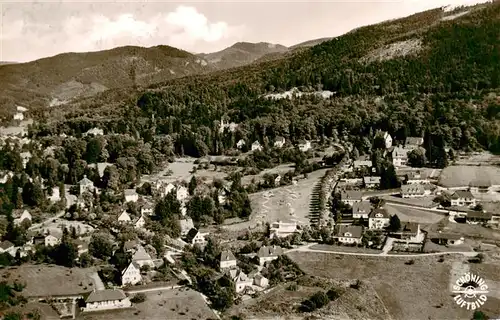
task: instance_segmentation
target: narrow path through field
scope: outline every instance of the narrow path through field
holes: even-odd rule
[[[130,294],[141,293],[151,292],[160,291],[171,290],[181,288],[184,286],[176,285],[174,286],[165,286],[152,288],[140,289],[136,289],[126,290],[126,292]]]
[[[96,290],[104,290],[105,288],[104,284],[99,276],[97,272],[93,272],[90,276],[94,283],[94,286]]]

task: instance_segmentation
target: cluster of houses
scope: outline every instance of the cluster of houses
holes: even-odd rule
[[[276,259],[283,254],[283,249],[278,246],[262,246],[257,253],[259,264],[257,271],[246,274],[238,267],[236,258],[232,252],[227,250],[221,253],[219,267],[220,271],[230,277],[234,282],[236,294],[250,293],[266,289],[269,285],[269,280],[260,273],[267,263]]]
[[[311,141],[303,139],[299,141],[298,140],[297,146],[300,151],[305,152],[309,151],[312,148]],[[278,148],[282,148],[284,147],[286,143],[286,139],[285,138],[281,136],[277,136],[274,141],[273,143],[273,147]],[[262,151],[264,147],[263,146],[258,140],[255,140],[251,145],[250,151]],[[246,144],[245,140],[241,139],[236,143],[237,148],[241,150]]]

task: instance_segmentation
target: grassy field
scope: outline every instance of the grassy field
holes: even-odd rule
[[[251,183],[254,178],[256,182],[263,180],[263,176],[266,174],[280,174],[282,175],[290,171],[294,171],[294,164],[283,164],[273,168],[264,170],[258,174],[256,175],[248,175],[243,177],[242,180],[242,185],[246,185]]]
[[[155,292],[145,293],[147,299],[142,303],[134,304],[132,308],[127,310],[114,311],[84,314],[80,315],[77,319],[84,320],[120,320],[127,319],[140,320],[173,319],[178,320],[205,319],[216,319],[214,312],[207,306],[200,293],[192,290],[180,289],[168,290]]]
[[[382,253],[382,250],[370,249],[369,248],[353,247],[348,246],[332,245],[318,244],[310,247],[310,249],[315,250],[325,251],[340,252],[345,252],[366,253],[370,253],[377,254]]]
[[[429,257],[411,258],[415,262],[411,265],[406,264],[410,259],[406,257],[365,257],[343,256],[331,254],[293,252],[288,255],[308,274],[338,280],[358,279],[371,285],[382,302],[387,309],[392,319],[437,319],[444,320],[471,319],[472,312],[455,306],[452,294],[449,290],[451,265],[455,262],[462,262],[462,258],[458,257],[446,256],[443,262],[439,262],[437,257]],[[493,315],[500,314],[500,305],[495,304],[497,298],[493,297],[484,307],[484,312]],[[495,268],[491,268],[481,275],[485,280],[495,276]]]
[[[496,167],[484,165],[480,166],[450,166],[442,170],[441,174],[439,178],[439,185],[446,187],[468,187],[470,182],[477,179],[489,179],[493,185],[500,185],[500,169]]]
[[[438,222],[443,219],[447,218],[440,214],[428,211],[394,205],[386,204],[385,207],[390,215],[397,215],[401,221],[408,221],[415,222],[423,224],[433,224]]]
[[[451,222],[447,219],[443,219],[438,223],[426,227],[426,230],[434,232],[438,232],[440,230],[445,233],[458,234],[463,236],[468,239],[477,240],[483,240],[500,241],[500,230],[496,229],[486,228],[480,225],[474,225],[463,223],[455,223]]]
[[[71,269],[59,266],[49,265],[24,265],[17,267],[11,267],[0,270],[1,275],[3,280],[10,281],[19,281],[27,285],[22,294],[27,297],[38,297],[62,295],[75,295],[92,291],[96,285],[92,279],[92,275],[95,271],[92,269],[73,268]]]
[[[259,192],[250,195],[250,198],[253,212],[249,221],[241,223],[225,226],[226,229],[233,230],[240,230],[249,228],[253,228],[258,225],[268,222],[273,222],[279,220],[294,220],[300,223],[308,224],[309,207],[312,191],[316,183],[324,174],[326,169],[309,173],[308,178],[299,180],[297,184],[277,188]]]

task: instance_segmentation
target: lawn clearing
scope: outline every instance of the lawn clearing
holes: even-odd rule
[[[424,224],[433,224],[438,222],[442,220],[442,219],[446,219],[442,214],[436,213],[429,211],[412,208],[394,205],[386,204],[385,207],[387,211],[390,215],[397,215],[401,221],[410,222],[414,222]]]
[[[280,220],[291,220],[296,221],[301,224],[309,224],[308,213],[309,215],[309,207],[314,186],[325,173],[327,169],[322,169],[310,173],[306,179],[298,180],[297,184],[267,190],[251,194],[250,198],[253,211],[249,221],[236,224],[228,225],[223,228],[230,230],[240,230],[250,228],[254,228],[258,225],[273,222]]]
[[[379,254],[382,253],[382,250],[371,249],[369,248],[355,247],[336,245],[317,244],[310,247],[308,249],[315,250],[323,251],[342,252],[365,253]]]
[[[342,256],[333,254],[319,253],[294,252],[287,254],[308,274],[328,278],[341,280],[352,279],[359,279],[372,285],[393,319],[444,319],[471,319],[472,312],[457,306],[449,289],[451,264],[455,261],[463,262],[463,258],[459,256],[445,256],[443,263],[438,261],[438,257],[419,257],[415,258],[401,257],[366,257]],[[500,305],[499,305],[490,311],[500,313]],[[412,265],[404,264],[410,260],[414,261]]]
[[[474,180],[490,180],[492,185],[500,185],[500,169],[496,167],[484,165],[480,166],[450,166],[443,169],[439,178],[439,185],[449,188],[460,187],[468,187],[470,182]]]
[[[95,270],[91,268],[84,269],[78,268],[68,268],[52,265],[23,265],[18,267],[11,267],[3,269],[0,272],[3,280],[10,281],[18,281],[27,285],[22,294],[26,297],[46,297],[55,296],[78,295],[83,293],[92,291],[96,285],[92,277]]]
[[[500,241],[500,230],[496,229],[487,228],[480,225],[475,225],[463,223],[457,223],[451,222],[446,218],[435,224],[426,227],[426,231],[430,231],[435,233],[441,230],[443,233],[458,234],[468,239],[485,241],[486,240]]]
[[[131,309],[105,312],[83,314],[78,318],[84,320],[116,320],[131,319],[136,320],[171,319],[180,320],[203,319],[217,319],[216,315],[207,305],[199,292],[183,288],[185,289],[178,289],[158,291],[145,293],[146,297],[145,302],[134,304]]]

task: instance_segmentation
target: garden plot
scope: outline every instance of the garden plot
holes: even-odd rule
[[[251,228],[255,228],[256,226],[281,220],[289,220],[296,221],[303,224],[308,224],[309,207],[314,187],[317,182],[325,173],[327,169],[322,169],[309,174],[307,178],[299,180],[296,185],[291,185],[263,191],[256,193],[250,195],[252,210],[252,214],[249,221],[228,226],[225,226],[225,228],[233,231]]]

